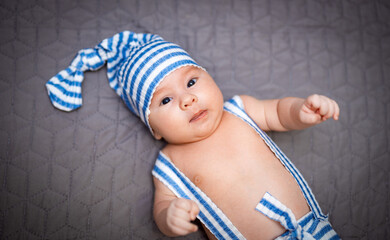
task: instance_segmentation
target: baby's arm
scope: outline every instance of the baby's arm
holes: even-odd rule
[[[199,209],[197,205],[194,201],[186,199],[178,198],[162,183],[158,179],[154,178],[153,179],[155,187],[154,206],[153,212],[154,218],[161,232],[168,236],[172,237],[177,236],[183,236],[198,230],[198,227],[194,224],[191,223],[191,221],[195,220],[199,212]]]
[[[305,99],[290,97],[280,99],[264,100],[259,100],[249,96],[241,96],[244,103],[245,109],[254,121],[264,130],[284,131],[297,129],[301,129],[318,124],[332,117],[336,120],[338,120],[340,110],[338,104],[333,100],[325,96],[314,94]]]

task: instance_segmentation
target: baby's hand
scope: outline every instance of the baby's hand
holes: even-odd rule
[[[179,198],[172,201],[169,206],[167,212],[167,224],[170,229],[173,233],[181,236],[186,235],[193,232],[195,232],[199,229],[196,225],[191,223],[191,221],[195,220],[199,212],[199,208],[195,202],[191,200]]]
[[[301,108],[299,113],[299,117],[302,123],[309,124],[317,124],[322,122],[332,117],[334,120],[338,120],[339,116],[339,112],[340,112],[338,104],[333,100],[325,96],[315,94],[308,97],[304,102]]]

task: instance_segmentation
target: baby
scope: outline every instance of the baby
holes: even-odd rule
[[[168,236],[182,236],[197,231],[197,226],[191,222],[199,217],[210,239],[339,239],[337,235],[318,205],[310,189],[300,173],[289,160],[263,131],[284,131],[309,127],[331,118],[337,120],[339,116],[339,108],[336,102],[324,96],[312,95],[305,99],[295,98],[287,98],[271,100],[258,100],[249,96],[236,96],[224,103],[222,93],[210,75],[201,67],[180,47],[153,34],[138,34],[125,31],[103,41],[94,48],[80,50],[70,67],[57,74],[46,84],[51,101],[59,109],[68,111],[81,107],[81,84],[84,70],[97,70],[107,62],[107,73],[110,85],[123,100],[130,110],[142,120],[156,139],[164,139],[168,144],[161,150],[153,170],[155,188],[154,217],[159,229]]]

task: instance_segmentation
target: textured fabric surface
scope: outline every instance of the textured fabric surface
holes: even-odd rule
[[[164,144],[152,139],[146,127],[132,114],[109,86],[105,70],[86,73],[86,79],[83,83],[83,107],[71,113],[60,112],[51,105],[45,87],[46,80],[67,67],[79,49],[96,45],[102,40],[124,30],[154,33],[180,45],[213,76],[227,100],[236,94],[249,94],[259,98],[276,98],[286,96],[304,97],[312,93],[325,94],[337,100],[341,108],[340,120],[327,122],[309,129],[284,133],[270,133],[274,140],[300,170],[308,182],[324,212],[330,214],[330,221],[338,234],[344,239],[390,239],[390,233],[390,140],[390,4],[384,0],[369,1],[357,0],[330,1],[310,0],[239,0],[188,1],[184,0],[66,0],[1,0],[0,5],[0,203],[0,239],[168,239],[159,232],[152,218],[153,184],[150,173],[159,150]],[[205,233],[200,231],[182,239],[206,239]]]

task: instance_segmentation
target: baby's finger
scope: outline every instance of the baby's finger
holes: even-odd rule
[[[307,107],[315,112],[315,111],[319,109],[321,105],[320,102],[320,96],[316,94],[309,96],[306,101],[307,103]]]
[[[199,209],[197,205],[194,201],[186,199],[177,199],[175,203],[176,211],[175,210],[174,215],[176,218],[180,218],[185,220],[188,222],[195,220],[198,213],[199,213]]]
[[[320,105],[318,109],[318,114],[320,114],[323,120],[325,118],[326,120],[327,114],[328,114],[330,109],[329,108],[330,104],[327,98],[326,98],[322,96],[320,96]]]
[[[179,199],[176,200],[175,205],[178,208],[183,210],[187,212],[190,212],[192,207],[191,200],[179,198]]]
[[[177,219],[172,220],[171,227],[173,232],[179,235],[186,235],[190,233],[195,232],[198,230],[198,226],[187,221],[179,218],[175,218]]]
[[[334,101],[326,97],[323,97],[324,101],[324,105],[326,105],[327,111],[323,114],[321,114],[323,120],[326,120],[330,118],[334,115],[335,107],[333,102]]]
[[[335,109],[333,117],[334,120],[338,120],[339,119],[340,109],[336,101],[332,101],[334,102],[334,107]]]
[[[198,205],[193,201],[191,201],[191,208],[190,212],[191,220],[195,220],[200,211]]]

